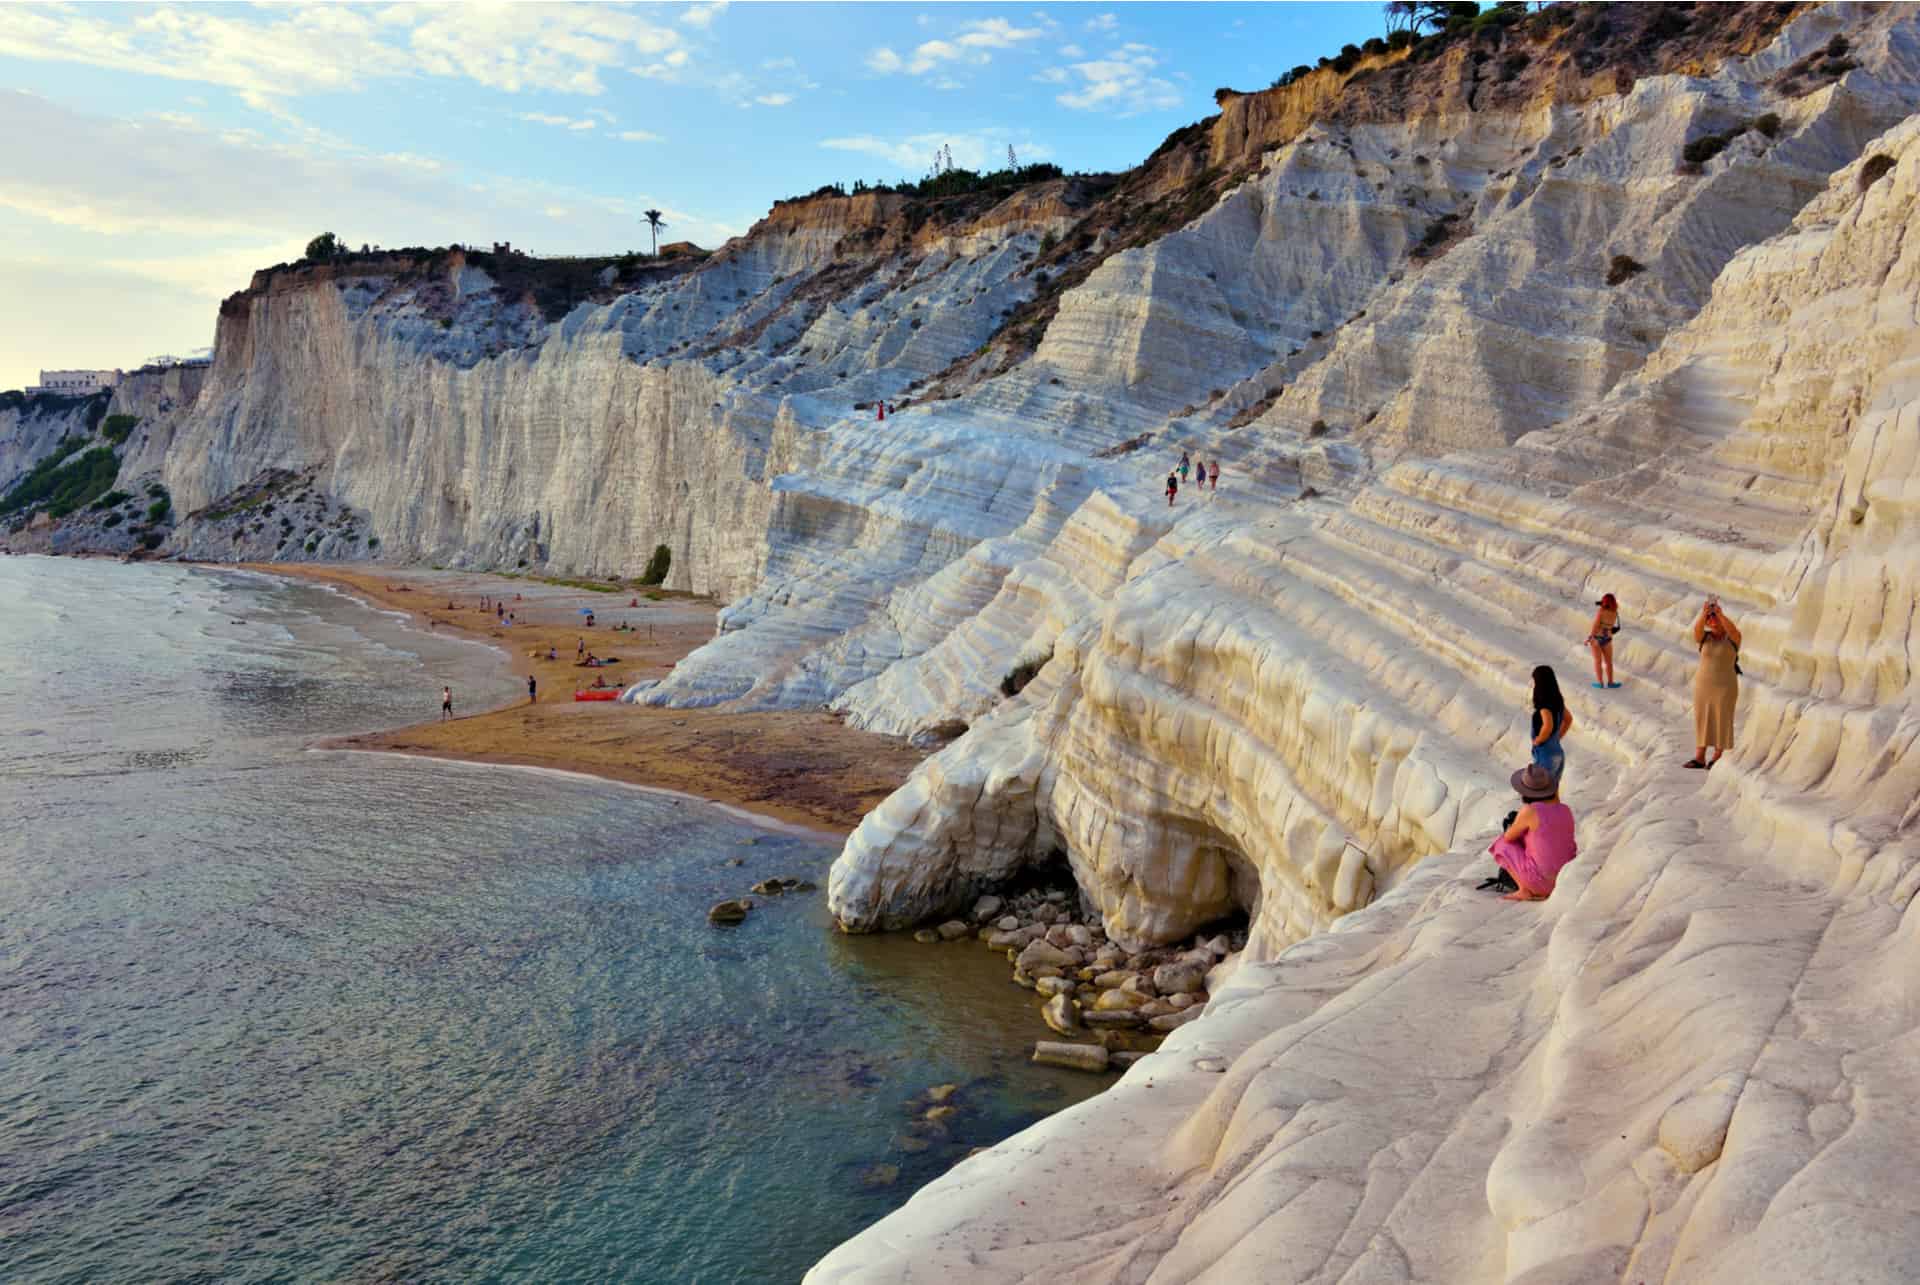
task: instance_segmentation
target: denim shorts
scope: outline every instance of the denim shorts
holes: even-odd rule
[[[1533,763],[1549,772],[1558,782],[1564,769],[1565,761],[1565,752],[1556,739],[1533,747],[1531,753]]]

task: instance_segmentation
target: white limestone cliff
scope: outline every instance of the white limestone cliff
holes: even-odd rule
[[[1906,235],[1920,213],[1920,117],[1870,142],[1782,234],[1733,257],[1701,312],[1592,409],[1507,448],[1399,464],[1343,504],[1276,531],[1269,556],[1299,578],[1262,586],[1281,606],[1261,644],[1281,656],[1316,636],[1356,685],[1319,675],[1311,697],[1333,715],[1315,742],[1336,773],[1348,760],[1338,707],[1383,714],[1375,760],[1457,757],[1460,813],[1442,850],[1403,872],[1390,892],[1291,948],[1262,910],[1265,940],[1194,1021],[1107,1093],[963,1164],[814,1269],[810,1281],[1021,1280],[1907,1280],[1920,1268],[1920,1222],[1903,1178],[1916,1125],[1911,1046],[1920,1018],[1908,911],[1920,886],[1910,622],[1920,597],[1913,508],[1920,425],[1920,251]],[[1569,776],[1583,850],[1548,903],[1519,907],[1473,892],[1494,811],[1509,804],[1488,770],[1519,760],[1517,703],[1497,699],[1540,658],[1580,674],[1576,641],[1601,590],[1622,598],[1621,691],[1576,698]],[[1704,593],[1717,590],[1745,628],[1740,744],[1711,775],[1686,771],[1690,616]],[[1191,691],[1199,654],[1223,650],[1202,624],[1133,666]],[[1173,710],[1161,762],[1196,753],[1233,794],[1225,732],[1186,743]],[[1413,821],[1434,816],[1381,793],[1375,805]],[[1385,711],[1429,692],[1416,718]],[[1117,604],[1100,632],[1126,634]],[[1163,613],[1197,614],[1166,593]]]
[[[741,708],[831,706],[864,728],[948,743],[852,835],[831,876],[831,907],[851,931],[912,925],[1060,853],[1115,941],[1169,943],[1224,915],[1250,918],[1249,945],[1205,1012],[1107,1094],[975,1158],[819,1267],[817,1279],[1161,1280],[1905,1278],[1916,1253],[1896,1158],[1918,1135],[1909,1117],[1911,808],[1915,271],[1904,241],[1919,178],[1920,18],[1910,6],[1847,4],[1694,8],[1674,35],[1656,8],[1566,7],[1524,17],[1529,64],[1469,38],[1228,100],[1131,174],[946,205],[879,193],[791,201],[706,261],[653,265],[575,296],[523,264],[454,252],[271,270],[223,306],[215,364],[197,398],[144,412],[121,482],[163,478],[183,519],[163,548],[199,557],[364,557],[562,573],[637,575],[657,544],[673,551],[669,584],[722,598],[719,636],[632,699]],[[1527,671],[1546,662],[1582,697],[1587,623],[1600,592],[1622,598],[1621,691],[1578,700],[1568,780],[1586,854],[1546,906],[1505,907],[1466,891],[1525,749]],[[1708,779],[1685,771],[1691,612],[1714,591],[1746,626],[1741,745]],[[1165,503],[1160,481],[1184,449],[1222,466],[1220,490]]]

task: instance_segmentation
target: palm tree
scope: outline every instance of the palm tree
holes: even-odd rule
[[[653,244],[653,257],[658,258],[658,234],[660,229],[667,226],[662,217],[662,212],[656,209],[651,209],[644,212],[644,217],[652,232]]]

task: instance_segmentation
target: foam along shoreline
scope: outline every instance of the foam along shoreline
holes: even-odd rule
[[[530,774],[609,785],[683,803],[690,803],[711,808],[733,819],[769,833],[826,841],[844,841],[845,830],[784,820],[769,814],[693,793],[645,783],[603,773],[483,757],[421,751],[380,749],[324,743],[309,746],[309,752],[320,754],[400,754],[466,768],[515,771]]]
[[[618,666],[590,671],[629,684],[663,674],[714,635],[715,606],[687,595],[628,589],[607,593],[505,576],[311,564],[247,564],[242,570],[314,583],[357,599],[377,611],[402,613],[424,630],[494,648],[518,677],[535,676],[539,699],[466,714],[457,690],[454,719],[331,738],[314,748],[409,753],[446,760],[572,773],[697,800],[819,835],[844,836],[922,760],[925,754],[899,739],[851,729],[838,716],[819,711],[676,710],[610,701],[575,704],[571,692],[585,672],[572,663],[578,644],[621,657]],[[517,617],[512,627],[479,606],[482,597],[503,602]],[[597,611],[598,623],[590,630],[580,623],[583,606]]]

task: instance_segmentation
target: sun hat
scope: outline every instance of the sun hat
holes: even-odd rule
[[[1510,780],[1513,787],[1523,800],[1529,802],[1544,801],[1553,797],[1558,793],[1559,786],[1557,778],[1537,764],[1530,765],[1513,773]]]
[[[1606,609],[1617,609],[1617,601],[1614,594],[1610,593],[1604,593],[1602,598],[1597,601],[1596,605]]]

